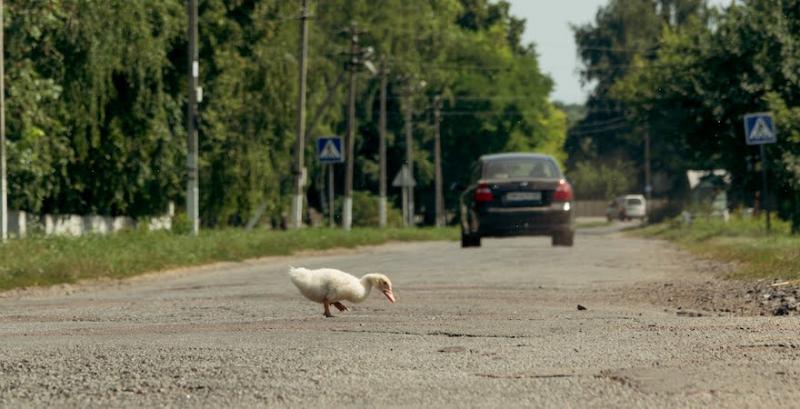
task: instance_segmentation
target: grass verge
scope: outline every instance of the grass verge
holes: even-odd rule
[[[746,279],[778,278],[792,280],[800,279],[800,237],[789,235],[790,227],[788,223],[774,219],[771,233],[766,232],[763,219],[743,219],[734,217],[727,224],[720,220],[708,220],[698,219],[688,226],[676,221],[649,226],[633,233],[641,236],[665,239],[675,242],[696,254],[724,261],[740,263],[741,267],[731,274],[731,278]]]
[[[0,246],[0,291],[19,287],[51,285],[95,278],[122,278],[153,271],[225,261],[234,261],[267,256],[287,255],[304,250],[319,250],[380,244],[394,241],[457,240],[458,232],[456,228],[433,229],[379,229],[363,228],[348,232],[332,229],[307,229],[288,231],[245,230],[233,229],[203,231],[198,237],[162,232],[128,231],[106,236],[94,235],[76,238],[64,237],[35,237],[12,241]]]

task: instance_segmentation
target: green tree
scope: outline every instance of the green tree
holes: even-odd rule
[[[117,0],[102,3],[75,1],[18,0],[7,4],[9,20],[7,30],[9,118],[11,205],[28,210],[61,213],[68,212],[142,215],[164,211],[178,178],[177,165],[179,147],[174,147],[167,120],[178,106],[174,98],[164,92],[164,73],[170,66],[166,51],[180,35],[179,15],[182,9],[174,3],[155,1],[130,2]]]
[[[637,181],[629,176],[634,173],[633,164],[629,162],[613,161],[609,163],[586,162],[578,162],[574,168],[570,170],[567,175],[575,190],[576,197],[580,200],[609,200],[617,196],[631,192]]]
[[[720,11],[708,23],[697,21],[682,30],[665,30],[656,59],[638,62],[640,68],[616,85],[614,93],[627,102],[636,118],[647,122],[657,138],[654,142],[656,149],[671,150],[670,158],[681,158],[673,163],[676,170],[687,167],[728,169],[733,177],[733,199],[735,203],[752,205],[753,192],[760,189],[757,150],[745,144],[742,117],[748,112],[771,111],[775,112],[780,136],[778,144],[767,146],[768,162],[777,209],[786,217],[790,213],[798,214],[797,182],[794,164],[798,153],[798,113],[796,108],[800,103],[798,88],[800,29],[800,3],[796,0],[775,0],[767,2],[750,1]]]
[[[64,0],[8,0],[6,29],[10,191],[11,207],[42,213],[93,213],[142,216],[164,213],[169,202],[184,202],[186,133],[184,128],[187,80],[186,4],[183,0],[102,1]],[[403,85],[410,79],[428,83],[410,102],[414,111],[416,170],[422,205],[432,210],[433,172],[430,104],[435,94],[447,97],[442,130],[446,182],[457,181],[480,154],[508,149],[548,151],[561,158],[567,118],[547,99],[553,82],[539,71],[534,46],[520,43],[525,21],[513,16],[506,1],[452,0],[420,1],[386,0],[378,7],[368,0],[334,0],[312,3],[308,97],[310,142],[319,134],[344,133],[346,92],[341,82],[349,39],[342,32],[354,21],[365,31],[360,42],[388,60],[391,67],[389,126],[390,130],[389,173],[394,174],[402,164],[404,147],[394,135],[402,135]],[[199,108],[201,219],[206,226],[243,225],[258,208],[265,208],[268,220],[278,220],[289,206],[291,150],[294,142],[299,8],[297,0],[199,0],[200,82],[205,94]],[[356,190],[377,191],[377,79],[364,71],[358,75],[358,137],[356,147]],[[321,169],[313,159],[313,142],[306,153],[312,182],[308,198],[317,207]]]
[[[642,63],[655,59],[660,45],[662,31],[666,28],[680,29],[695,20],[708,18],[704,0],[611,0],[608,5],[599,9],[594,22],[573,28],[580,58],[584,64],[581,74],[584,83],[594,85],[586,105],[586,116],[570,129],[565,148],[569,155],[571,167],[575,167],[577,163],[587,161],[607,162],[613,160],[631,161],[635,166],[627,177],[639,181],[643,179],[642,172],[635,169],[642,169],[644,133],[647,129],[639,119],[632,115],[625,99],[616,95],[613,90],[626,76],[639,70]],[[675,157],[663,158],[665,163],[670,163]],[[653,170],[662,171],[657,162]]]

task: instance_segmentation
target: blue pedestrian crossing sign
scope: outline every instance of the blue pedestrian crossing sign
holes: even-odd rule
[[[342,148],[342,138],[338,136],[327,136],[317,138],[317,146],[318,158],[321,163],[339,163],[344,162],[344,152]]]
[[[775,127],[773,118],[770,113],[754,113],[745,115],[744,120],[746,140],[748,145],[758,145],[775,143],[777,140]]]

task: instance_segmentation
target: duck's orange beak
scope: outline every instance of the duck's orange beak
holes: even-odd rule
[[[395,302],[395,298],[391,289],[387,289],[382,291],[383,293],[389,301],[390,303],[394,303]]]

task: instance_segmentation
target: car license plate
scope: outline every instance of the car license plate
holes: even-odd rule
[[[541,192],[510,192],[505,195],[506,201],[512,202],[517,201],[541,201]]]

